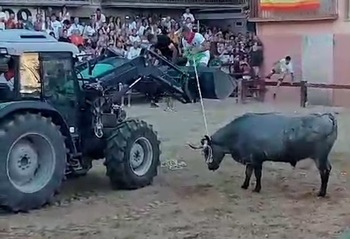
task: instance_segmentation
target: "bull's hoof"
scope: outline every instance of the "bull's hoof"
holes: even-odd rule
[[[250,184],[244,184],[240,187],[245,190],[248,189],[249,185]]]
[[[322,191],[320,191],[317,196],[320,197],[325,197],[326,196],[326,192]]]
[[[260,193],[261,189],[262,188],[254,188],[253,192],[258,193]]]

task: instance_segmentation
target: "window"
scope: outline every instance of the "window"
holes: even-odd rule
[[[243,26],[243,23],[241,22],[236,22],[235,25],[241,27]]]
[[[69,125],[76,125],[77,115],[77,108],[76,106],[78,98],[76,94],[77,93],[76,89],[78,89],[78,84],[75,77],[73,67],[73,59],[71,53],[66,53],[58,52],[56,53],[40,53],[40,58],[42,70],[43,91],[43,95],[47,101],[49,103],[55,107],[63,116],[66,120]]]
[[[44,53],[41,55],[42,67],[44,95],[49,98],[54,96],[56,100],[60,101],[71,100],[75,100],[75,91],[72,61],[72,56],[64,53]]]
[[[24,53],[20,58],[20,90],[21,94],[29,94],[33,96],[37,96],[40,97],[41,87],[40,80],[39,61],[39,57],[38,53]]]

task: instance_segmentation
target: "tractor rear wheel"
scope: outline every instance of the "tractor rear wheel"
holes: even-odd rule
[[[16,114],[8,120],[1,122],[0,128],[0,206],[16,212],[21,211],[26,211],[39,208],[51,201],[55,193],[61,185],[64,176],[66,164],[66,151],[64,139],[59,129],[50,119],[37,114],[29,114]]]
[[[160,142],[155,131],[153,131],[152,127],[142,120],[134,119],[129,119],[120,124],[112,133],[107,140],[106,159],[105,163],[107,170],[107,176],[109,176],[112,187],[123,189],[137,189],[148,185],[152,183],[154,178],[157,174],[158,167],[160,163]]]

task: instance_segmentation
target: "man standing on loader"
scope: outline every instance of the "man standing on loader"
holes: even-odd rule
[[[207,66],[209,62],[210,58],[210,44],[207,43],[203,35],[199,33],[195,32],[194,32],[188,27],[183,25],[182,32],[183,37],[182,41],[182,45],[184,49],[184,56],[187,58],[187,62],[186,66],[193,66],[194,64],[197,66]]]

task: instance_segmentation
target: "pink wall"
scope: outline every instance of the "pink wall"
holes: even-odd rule
[[[294,68],[297,80],[301,79],[302,74],[301,70],[302,54],[302,41],[303,35],[299,33],[290,34],[292,33],[281,34],[280,31],[271,31],[276,29],[282,27],[279,23],[276,27],[272,27],[269,25],[260,26],[259,29],[258,34],[264,45],[264,55],[265,65],[264,63],[265,74],[267,74],[274,62],[288,54],[292,57],[294,64]],[[348,34],[334,34],[334,50],[333,48],[334,59],[333,63],[334,75],[332,81],[336,84],[341,84],[350,85],[350,56],[347,52],[350,47],[350,33]],[[282,87],[277,96],[279,101],[284,101],[299,103],[300,97],[299,98],[300,92],[298,88],[292,88]],[[350,90],[333,90],[332,105],[335,106],[339,106],[350,107]],[[323,24],[325,23],[320,22],[314,26],[316,27],[306,30],[304,27],[304,34],[311,32],[311,34]],[[270,89],[265,97],[268,100],[272,99],[272,94],[273,90]],[[289,31],[295,27],[290,27]],[[323,65],[322,67],[327,67],[327,65]],[[327,24],[322,27],[326,28]],[[288,28],[288,26],[284,26],[284,28]]]
[[[350,34],[336,34],[334,37],[335,41],[334,48],[334,65],[333,63],[334,71],[334,80],[333,78],[335,84],[339,84],[350,85],[350,56],[347,52],[350,47]],[[338,106],[343,106],[350,107],[350,90],[334,90],[333,95],[333,105]]]

